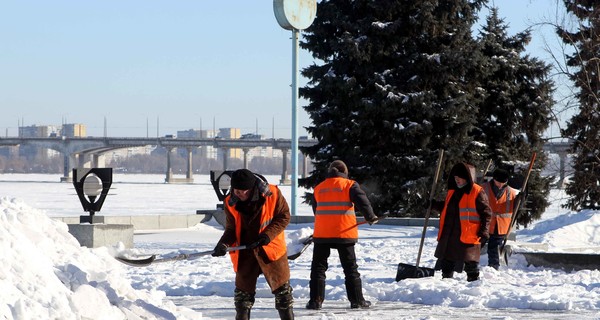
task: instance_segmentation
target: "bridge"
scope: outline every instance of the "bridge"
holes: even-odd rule
[[[223,165],[224,170],[228,169],[228,161],[227,150],[232,149],[241,149],[243,153],[243,167],[248,168],[247,154],[250,150],[257,147],[269,147],[283,151],[283,163],[280,183],[285,184],[289,183],[287,164],[287,155],[291,148],[291,139],[244,139],[202,138],[173,138],[167,137],[147,138],[125,137],[62,137],[33,138],[13,137],[0,138],[0,146],[32,146],[54,150],[61,153],[64,159],[64,165],[62,181],[72,181],[72,168],[81,167],[105,167],[103,154],[112,150],[135,147],[151,146],[164,147],[167,151],[167,165],[165,183],[193,183],[192,152],[194,148],[206,146],[224,150]],[[547,152],[559,154],[560,163],[560,175],[559,186],[565,180],[565,166],[571,143],[565,142],[546,142],[543,149]],[[171,165],[171,157],[173,150],[178,148],[185,148],[187,152],[187,166],[185,178],[177,178],[173,176]],[[318,140],[310,139],[300,139],[297,144],[302,147],[315,145]],[[302,176],[307,176],[307,159],[305,155],[301,155],[303,159],[302,164]]]
[[[249,150],[258,147],[269,147],[283,151],[283,164],[281,176],[281,184],[289,183],[287,171],[287,155],[291,147],[291,139],[234,139],[212,138],[182,138],[160,137],[156,138],[102,137],[61,137],[37,138],[11,137],[0,138],[0,146],[30,146],[54,150],[62,154],[64,159],[63,174],[61,181],[72,181],[72,168],[83,167],[105,167],[105,161],[104,154],[112,150],[135,147],[151,146],[164,147],[167,151],[167,166],[165,182],[170,183],[193,183],[192,152],[195,148],[206,146],[224,150],[223,168],[228,169],[228,149],[241,149],[243,153],[243,165],[246,169],[248,165],[247,156]],[[187,152],[187,161],[186,178],[174,178],[171,166],[171,157],[173,150],[178,148],[185,148]],[[297,146],[314,146],[318,141],[307,139],[300,139]],[[306,176],[306,156],[302,154],[303,176]]]
[[[559,177],[558,185],[561,189],[566,177],[565,171],[565,167],[567,159],[568,154],[570,153],[571,143],[567,142],[546,142],[543,147],[543,150],[547,152],[552,153],[558,154],[559,158]]]

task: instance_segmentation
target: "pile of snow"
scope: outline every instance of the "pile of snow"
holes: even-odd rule
[[[145,319],[152,318],[175,319],[198,319],[201,315],[186,308],[181,308],[166,300],[164,292],[153,290],[134,290],[124,274],[125,267],[114,259],[107,248],[90,249],[80,246],[78,242],[69,232],[66,224],[52,220],[41,211],[30,207],[20,200],[3,197],[0,201],[0,271],[0,319]]]
[[[600,247],[600,234],[599,230],[600,224],[600,215],[597,211],[587,210],[583,210],[578,212],[568,212],[558,216],[553,219],[541,221],[537,223],[530,229],[526,229],[519,232],[522,237],[528,237],[528,242],[546,243],[552,252],[556,249],[578,248],[589,247]]]

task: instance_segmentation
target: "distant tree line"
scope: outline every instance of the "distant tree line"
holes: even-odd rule
[[[121,172],[136,173],[157,173],[161,174],[166,172],[166,155],[161,155],[154,154],[150,155],[136,155],[115,159],[106,165],[116,169]],[[253,157],[248,163],[248,169],[261,174],[270,175],[282,174],[282,158]],[[198,157],[192,157],[192,166],[194,174],[209,174],[211,170],[223,170],[223,161],[214,159],[201,159]],[[171,157],[171,165],[173,174],[186,174],[187,170],[187,157],[181,155],[177,153],[173,153]],[[231,158],[228,161],[228,169],[232,170],[242,168],[244,163],[241,159]],[[287,168],[291,168],[289,162]]]
[[[58,156],[46,157],[38,156],[30,158],[22,156],[8,156],[0,155],[0,173],[62,173],[63,169],[63,160],[62,156]]]

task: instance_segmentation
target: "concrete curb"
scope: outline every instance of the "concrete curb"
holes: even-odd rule
[[[103,216],[105,224],[132,225],[135,231],[140,230],[151,230],[168,229],[189,228],[199,223],[210,221],[213,217],[220,225],[225,226],[225,216],[223,210],[198,210],[196,215],[149,215],[127,216]],[[424,218],[385,218],[376,224],[387,225],[410,226],[423,226]],[[291,216],[290,224],[295,224],[314,223],[314,216]],[[61,221],[67,224],[79,224],[79,216],[74,217],[53,217],[53,219]],[[439,227],[439,219],[435,218],[430,218],[428,222],[428,227]],[[361,217],[357,217],[358,223],[365,220]]]

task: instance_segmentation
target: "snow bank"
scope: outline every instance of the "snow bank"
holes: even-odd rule
[[[143,319],[147,318],[180,319],[201,318],[201,314],[196,313],[189,309],[176,307],[173,303],[164,299],[165,293],[161,291],[149,290],[134,290],[125,275],[124,266],[113,258],[107,248],[92,249],[81,247],[76,239],[68,233],[67,225],[49,218],[41,211],[30,207],[20,200],[3,197],[0,201],[0,271],[0,319],[111,319]]]

